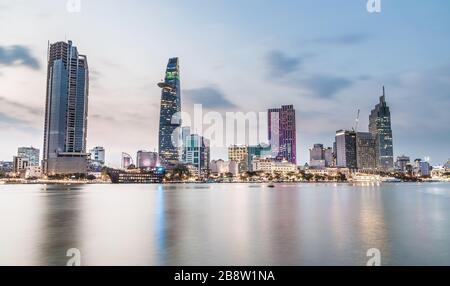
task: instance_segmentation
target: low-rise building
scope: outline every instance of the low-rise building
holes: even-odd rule
[[[25,170],[29,165],[29,158],[20,156],[14,156],[13,159],[13,172],[17,174]]]
[[[259,172],[259,171],[267,173],[282,173],[297,172],[298,170],[296,165],[287,161],[279,161],[272,159],[256,159],[254,160],[253,161],[253,170]]]
[[[25,170],[25,179],[39,179],[42,177],[43,171],[42,173],[42,168],[39,166],[27,166]]]

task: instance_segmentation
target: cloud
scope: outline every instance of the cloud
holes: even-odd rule
[[[266,55],[267,63],[267,67],[271,76],[270,79],[275,81],[279,84],[282,83],[286,86],[302,90],[300,91],[305,92],[324,99],[329,99],[335,96],[340,91],[353,85],[354,80],[340,76],[321,74],[312,74],[305,68],[303,68],[301,73],[298,73],[305,61],[310,55],[297,56],[297,57],[290,56],[279,50],[274,50]],[[358,77],[358,80],[368,80],[370,76],[363,76]]]
[[[3,105],[8,105],[14,108],[20,109],[25,111],[31,114],[36,115],[42,115],[43,112],[44,111],[39,108],[31,106],[25,104],[10,100],[2,96],[0,96],[0,104]]]
[[[113,116],[98,114],[94,114],[90,116],[90,117],[94,119],[99,120],[110,122],[117,122],[115,118]]]
[[[0,46],[0,65],[11,66],[24,66],[36,70],[40,69],[40,64],[38,60],[31,53],[28,47],[20,45],[9,46],[11,47]]]
[[[187,96],[187,100],[195,104],[202,104],[204,108],[213,109],[219,109],[234,108],[237,106],[227,99],[224,93],[215,87],[211,86],[203,87],[200,88],[183,90],[183,94]]]
[[[354,45],[362,43],[369,39],[369,35],[365,34],[344,34],[346,35],[342,35],[333,37],[323,37],[315,39],[313,42],[320,44],[324,44],[345,45]]]
[[[343,77],[330,75],[326,75],[320,74],[322,75],[314,75],[307,78],[301,81],[300,84],[305,86],[310,89],[312,93],[321,98],[329,99],[335,96],[340,91],[349,87],[353,85],[353,80]]]
[[[286,75],[291,74],[296,71],[300,68],[303,62],[303,57],[296,56],[298,57],[288,55],[282,51],[278,50],[273,50],[266,55],[266,60],[269,68],[269,72],[271,76],[278,76],[278,77]]]
[[[0,112],[0,124],[15,125],[23,125],[28,124],[26,121],[10,116],[2,112]]]

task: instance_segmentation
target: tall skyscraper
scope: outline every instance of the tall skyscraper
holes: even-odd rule
[[[89,82],[89,75],[87,57],[80,54],[71,41],[66,42],[59,42],[49,45],[48,54],[46,106],[44,134],[43,165],[43,170],[46,175],[81,173],[85,173],[87,169],[87,161],[88,155],[86,151],[87,125]]]
[[[168,63],[164,81],[158,84],[162,91],[160,113],[159,138],[159,154],[162,165],[175,164],[180,161],[180,147],[181,136],[180,132],[181,122],[181,102],[180,81],[179,58],[171,58]]]
[[[376,139],[371,133],[367,132],[358,132],[356,138],[357,166],[359,170],[371,170],[377,168],[376,145]]]
[[[377,155],[377,164],[378,168],[385,170],[392,169],[394,164],[393,147],[393,138],[391,126],[391,119],[390,110],[386,102],[385,88],[383,86],[383,94],[380,98],[380,101],[371,112],[369,119],[369,132],[376,138],[377,148],[376,147]]]
[[[27,158],[29,163],[29,166],[37,166],[41,165],[39,163],[40,150],[32,147],[21,147],[19,148],[18,149],[18,157]]]
[[[272,157],[279,159],[284,159],[294,164],[297,164],[296,145],[296,127],[295,110],[292,104],[280,108],[270,109],[268,111],[268,135],[270,143],[272,147]]]
[[[352,131],[340,130],[336,132],[336,151],[335,149],[336,155],[337,167],[353,169],[357,169],[357,162],[356,139],[356,132]]]

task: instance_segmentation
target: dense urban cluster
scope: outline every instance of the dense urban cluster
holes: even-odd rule
[[[309,164],[297,166],[296,113],[293,104],[267,110],[268,143],[255,145],[232,145],[228,147],[228,160],[211,160],[210,140],[191,131],[191,126],[184,126],[180,115],[181,107],[180,71],[178,58],[169,59],[164,80],[157,85],[162,89],[159,123],[159,142],[158,151],[138,151],[134,160],[130,154],[122,152],[121,169],[114,169],[105,165],[105,149],[98,145],[87,152],[87,125],[89,86],[89,71],[87,57],[79,53],[76,47],[69,41],[50,44],[48,50],[47,85],[43,150],[43,159],[39,162],[40,150],[33,147],[20,147],[11,162],[0,162],[0,182],[57,182],[71,180],[90,182],[135,183],[191,182],[289,182],[310,181],[319,182],[360,181],[364,182],[397,181],[450,180],[450,160],[441,166],[430,166],[426,158],[412,160],[407,155],[398,156],[394,161],[393,135],[391,124],[391,115],[384,88],[378,103],[370,113],[368,131],[358,131],[359,115],[352,130],[340,130],[336,132],[333,146],[326,147],[322,144],[315,144],[310,150]],[[182,139],[179,147],[173,141],[173,137]]]

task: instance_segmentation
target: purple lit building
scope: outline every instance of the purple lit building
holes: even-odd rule
[[[286,160],[294,164],[297,164],[296,147],[296,127],[295,110],[292,104],[280,108],[270,109],[268,111],[268,124],[269,140],[272,150],[272,157],[281,160]]]

